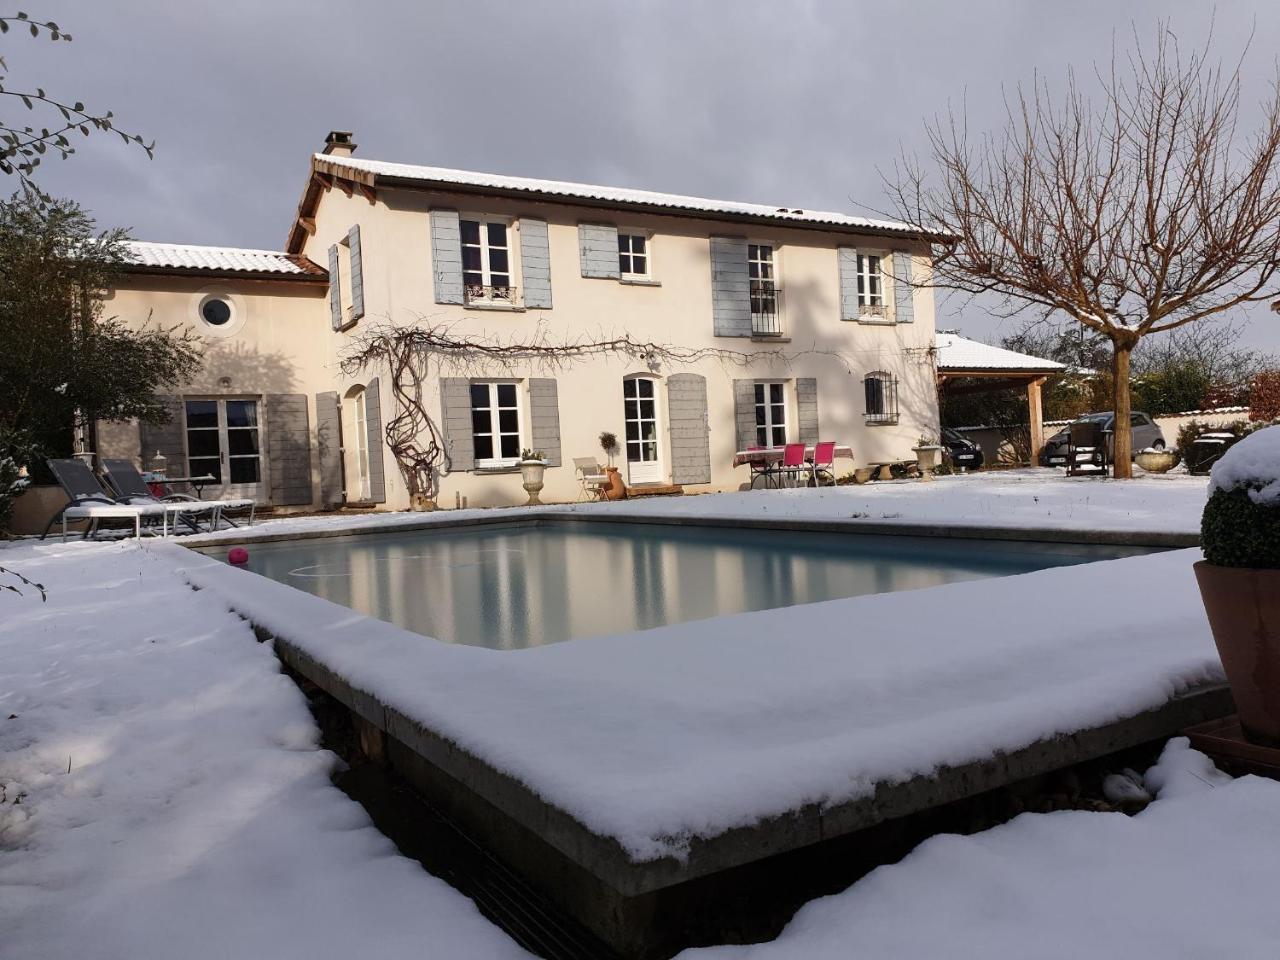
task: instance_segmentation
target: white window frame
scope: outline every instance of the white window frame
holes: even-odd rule
[[[788,427],[789,423],[787,390],[785,381],[755,381],[753,391],[754,413],[757,445],[771,448],[785,445],[788,441],[789,435]],[[774,442],[774,433],[777,429],[782,431],[782,444]],[[780,399],[776,400],[772,399],[773,388],[777,388]],[[764,408],[764,424],[759,423],[759,411]],[[760,430],[765,432],[766,443],[760,444]],[[781,421],[775,420],[775,414],[780,407],[782,417]]]
[[[516,246],[513,242],[513,220],[508,217],[485,214],[464,213],[459,215],[459,247],[463,270],[464,301],[469,304],[504,305],[515,306],[517,289],[515,279],[518,275],[516,255]],[[506,298],[494,295],[495,286],[492,281],[493,274],[490,253],[491,249],[505,249],[507,255],[506,288],[510,293]],[[474,245],[480,252],[481,296],[475,296],[470,293],[472,285],[466,279],[466,274],[475,272],[465,268],[465,250]],[[506,240],[505,248],[490,248],[488,226],[493,223],[503,227]],[[469,244],[464,240],[462,222],[478,222],[479,243],[475,245]]]
[[[858,251],[856,256],[857,298],[860,316],[881,320],[889,320],[889,307],[886,292],[887,285],[884,266],[886,254],[880,251]],[[873,294],[871,290],[874,282],[877,291]],[[874,257],[875,263],[873,270],[871,262]]]
[[[751,308],[752,326],[753,334],[773,336],[782,334],[782,326],[779,275],[779,245],[773,241],[761,239],[749,239],[747,243],[748,292]],[[767,300],[772,301],[772,313],[755,309],[756,301],[763,303]],[[770,292],[768,296],[753,293],[753,286],[767,284]],[[756,328],[767,316],[772,318],[773,329]],[[767,258],[760,258],[759,253],[761,248],[768,248],[769,254]],[[769,277],[759,276],[767,265]],[[756,267],[757,276],[751,277],[752,266]]]
[[[649,232],[632,228],[619,228],[617,233],[619,246],[619,275],[621,280],[628,281],[647,281],[653,278],[653,238]],[[622,269],[622,258],[626,257],[633,263],[634,256],[643,256],[645,260],[645,272],[639,272]],[[640,254],[634,253],[633,242],[636,238],[643,241],[644,252]],[[624,251],[622,246],[624,239],[628,241],[628,249]]]
[[[473,451],[475,437],[480,436],[490,436],[494,456],[485,459],[475,455],[475,465],[477,469],[500,469],[514,466],[520,462],[520,451],[524,444],[524,426],[525,418],[521,382],[512,380],[472,380],[469,384],[469,403],[472,421]],[[497,414],[500,410],[513,408],[498,406],[498,389],[501,385],[514,387],[517,422],[515,431],[502,431]],[[489,431],[477,433],[474,428],[474,416],[478,409],[487,409],[489,414]],[[501,457],[501,439],[505,436],[515,436],[517,449],[512,457]],[[487,388],[489,406],[485,408],[476,408],[471,392],[477,387]]]

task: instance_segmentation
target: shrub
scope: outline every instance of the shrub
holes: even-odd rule
[[[1280,369],[1262,371],[1253,378],[1249,393],[1250,419],[1256,421],[1274,421],[1280,418]]]
[[[1210,485],[1212,492],[1202,517],[1201,538],[1206,561],[1219,566],[1280,569],[1280,426],[1256,430],[1235,445],[1214,465]]]
[[[1191,445],[1201,436],[1206,433],[1230,433],[1237,439],[1244,437],[1251,431],[1251,424],[1247,421],[1242,419],[1233,421],[1224,425],[1214,425],[1201,421],[1193,419],[1179,430],[1176,443],[1176,447],[1185,457]]]

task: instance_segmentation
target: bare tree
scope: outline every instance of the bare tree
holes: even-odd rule
[[[1213,317],[1239,305],[1276,297],[1280,250],[1280,89],[1275,86],[1261,108],[1261,123],[1250,135],[1243,130],[1240,68],[1210,63],[1208,47],[1185,56],[1169,26],[1161,24],[1152,47],[1112,61],[1109,72],[1098,72],[1096,105],[1071,75],[1064,95],[1055,98],[1040,79],[1009,101],[1004,128],[971,141],[963,115],[952,114],[927,126],[935,173],[905,154],[887,185],[899,216],[922,230],[950,236],[936,251],[933,285],[974,295],[995,294],[1010,313],[1029,308],[1063,313],[1111,341],[1116,422],[1125,425],[1130,417],[1130,356],[1142,337]],[[1131,477],[1129,430],[1115,431],[1115,477]]]

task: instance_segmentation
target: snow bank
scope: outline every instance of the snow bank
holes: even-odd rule
[[[520,780],[599,834],[615,837],[636,861],[684,853],[690,837],[712,835],[814,802],[831,804],[868,795],[879,780],[897,781],[1027,746],[1037,740],[1108,723],[1154,708],[1193,686],[1223,678],[1191,572],[1199,551],[1182,551],[1047,570],[1025,575],[722,617],[622,635],[516,651],[488,650],[434,642],[242,570],[162,544],[154,547],[231,605],[294,643],[353,683]],[[1089,598],[1087,620],[1075,598]]]
[[[1213,465],[1210,476],[1210,491],[1229,491],[1244,487],[1255,503],[1274,506],[1280,505],[1280,426],[1272,426],[1257,431],[1247,436],[1234,445]]]
[[[406,859],[328,779],[335,757],[316,747],[318,735],[299,689],[281,673],[271,651],[214,594],[194,592],[172,572],[172,557],[127,544],[0,547],[0,561],[45,584],[49,602],[0,592],[0,890],[0,953],[8,960],[169,957],[196,960],[232,957],[527,957],[465,898]]]
[[[1132,818],[1119,813],[1064,812],[1022,815],[1009,823],[972,836],[941,835],[928,840],[898,864],[878,868],[845,892],[804,906],[779,938],[771,943],[685,951],[679,960],[848,960],[855,957],[933,960],[944,957],[1024,958],[1075,960],[1082,957],[1177,958],[1228,957],[1249,960],[1275,957],[1280,937],[1280,911],[1275,910],[1275,892],[1280,883],[1280,816],[1280,783],[1252,777],[1231,781],[1177,739],[1170,744],[1158,768],[1208,768],[1215,776],[1208,783],[1191,779]]]

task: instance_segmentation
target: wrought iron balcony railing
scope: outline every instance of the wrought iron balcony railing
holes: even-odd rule
[[[516,287],[504,285],[465,284],[464,289],[464,302],[468,304],[476,303],[482,304],[515,305],[517,292]]]
[[[751,280],[750,285],[750,300],[752,336],[781,336],[783,332],[781,318],[781,291],[774,281]]]

